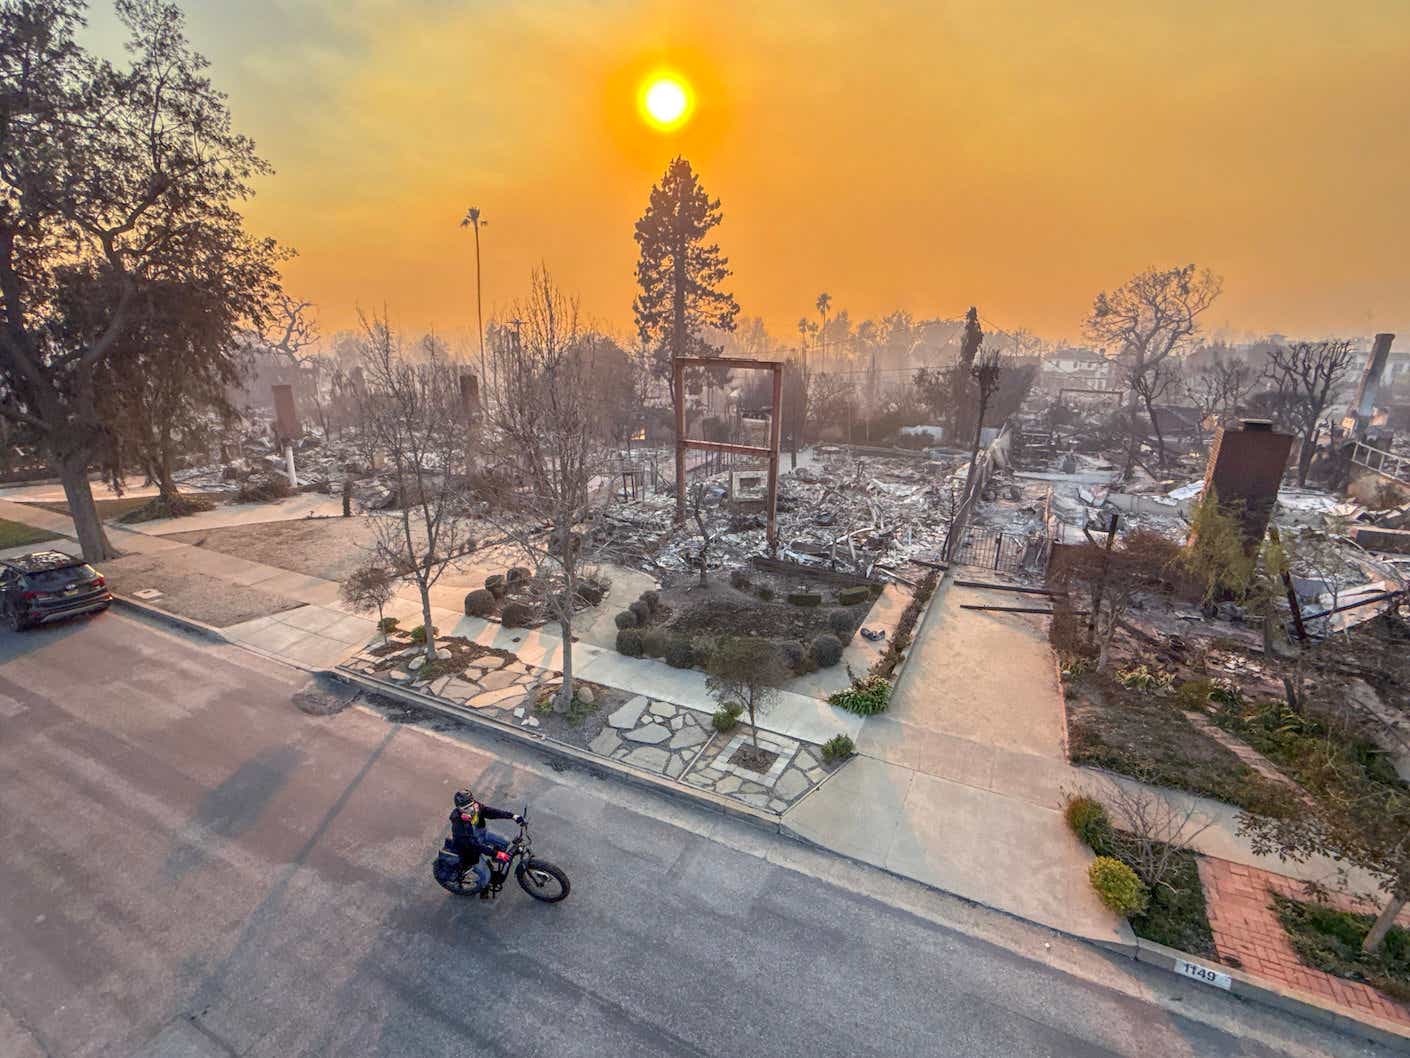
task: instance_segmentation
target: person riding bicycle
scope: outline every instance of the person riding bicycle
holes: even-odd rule
[[[485,857],[493,857],[495,853],[508,848],[508,841],[488,830],[485,825],[488,819],[509,819],[522,826],[524,821],[521,815],[477,802],[469,789],[461,789],[454,794],[454,809],[450,815],[452,848],[461,858],[462,863],[477,876],[481,897],[489,898],[490,869],[481,861]]]

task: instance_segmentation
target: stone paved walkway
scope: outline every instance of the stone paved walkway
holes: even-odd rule
[[[1299,881],[1254,867],[1202,855],[1197,861],[1210,923],[1220,960],[1289,988],[1405,1025],[1410,1025],[1410,1010],[1367,985],[1327,974],[1302,962],[1272,908],[1272,893],[1302,901],[1308,900]],[[1329,903],[1344,910],[1365,911],[1369,910],[1333,893]]]

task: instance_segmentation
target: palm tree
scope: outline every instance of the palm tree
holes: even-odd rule
[[[818,297],[815,304],[821,318],[821,324],[819,331],[820,354],[824,369],[826,369],[826,331],[828,311],[832,298],[827,292],[821,292]]]
[[[480,381],[482,387],[486,385],[485,373],[486,363],[484,343],[484,330],[482,308],[481,259],[480,246],[480,227],[487,224],[478,206],[471,206],[459,225],[463,228],[473,228],[475,243],[477,324],[480,361]]]

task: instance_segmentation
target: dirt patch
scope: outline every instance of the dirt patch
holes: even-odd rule
[[[374,528],[363,518],[305,518],[292,520],[225,527],[167,535],[169,539],[295,572],[341,583],[364,560],[374,540]]]
[[[620,706],[633,697],[631,693],[588,681],[578,680],[574,683],[579,697],[584,688],[590,689],[593,699],[592,705],[584,705],[577,696],[568,713],[553,712],[552,699],[561,684],[561,678],[554,676],[546,679],[536,693],[532,713],[540,722],[535,732],[584,749],[606,726],[608,717]]]
[[[837,609],[848,615],[848,641],[871,609],[872,599],[845,608],[838,603],[836,585],[798,577],[754,572],[748,588],[735,588],[723,577],[714,577],[706,587],[700,587],[697,579],[691,578],[670,584],[661,593],[662,608],[670,613],[662,620],[653,620],[651,627],[661,627],[672,634],[690,637],[747,636],[808,642],[820,634],[831,633],[830,616]],[[790,605],[786,600],[790,593],[821,595],[820,605]]]
[[[778,754],[774,752],[755,747],[749,744],[743,744],[729,758],[729,763],[753,772],[763,774],[767,773],[777,759]]]
[[[154,555],[133,555],[104,563],[101,570],[114,593],[131,596],[143,588],[154,588],[163,593],[159,598],[143,601],[161,610],[220,628],[303,606],[300,601],[249,587],[238,586],[203,573],[185,564],[171,552]]]

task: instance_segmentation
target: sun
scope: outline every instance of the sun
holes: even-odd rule
[[[646,79],[642,84],[638,101],[643,118],[649,124],[660,131],[671,131],[681,127],[689,120],[693,106],[693,97],[688,83],[678,75],[670,73],[658,73]]]

